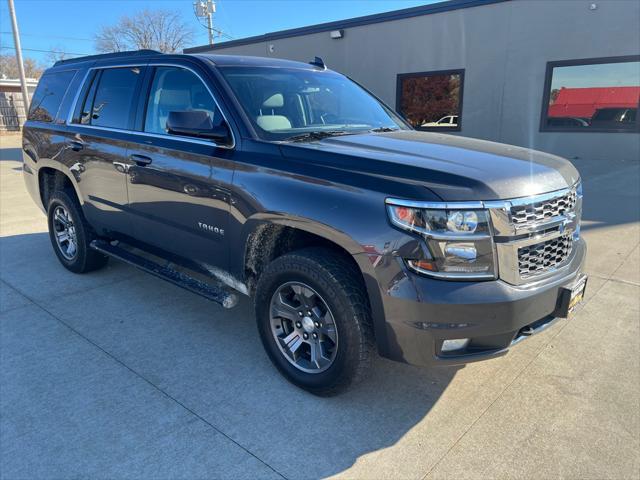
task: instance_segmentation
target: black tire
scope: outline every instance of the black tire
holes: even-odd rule
[[[55,253],[64,267],[75,273],[85,273],[99,269],[106,265],[108,257],[90,248],[91,241],[97,238],[94,232],[85,219],[80,206],[74,194],[66,191],[55,191],[49,201],[47,211],[48,226],[50,239]],[[59,222],[54,221],[54,216],[56,211],[60,212],[59,206],[67,212],[75,231],[76,245],[75,253],[71,256],[64,253],[65,249],[61,246],[56,238],[56,228],[59,228]]]
[[[266,267],[259,279],[256,287],[255,308],[258,329],[264,346],[271,360],[281,373],[292,383],[316,395],[323,396],[336,395],[362,379],[369,368],[374,354],[373,335],[371,325],[369,305],[365,289],[358,271],[347,259],[329,249],[321,248],[308,248],[286,254],[276,259]],[[278,346],[271,328],[271,299],[281,286],[291,282],[302,282],[319,294],[332,312],[338,337],[334,360],[326,370],[312,373],[302,371],[292,364]]]

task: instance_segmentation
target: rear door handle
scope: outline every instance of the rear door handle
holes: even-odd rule
[[[72,150],[75,151],[79,151],[83,149],[85,144],[81,141],[77,140],[67,140],[67,143]]]
[[[152,159],[150,157],[138,154],[131,154],[129,158],[139,166],[146,166],[152,163]]]

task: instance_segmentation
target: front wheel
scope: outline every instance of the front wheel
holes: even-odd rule
[[[315,394],[326,396],[337,394],[362,378],[369,366],[373,352],[373,346],[368,303],[362,280],[355,267],[346,259],[331,250],[319,248],[310,248],[283,255],[269,264],[259,279],[256,291],[255,305],[258,327],[262,341],[271,360],[283,375],[294,384]]]

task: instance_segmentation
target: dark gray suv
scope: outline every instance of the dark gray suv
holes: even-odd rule
[[[582,273],[586,248],[580,236],[582,193],[578,171],[565,159],[528,149],[438,133],[418,132],[360,85],[326,68],[319,58],[310,64],[262,58],[207,55],[164,55],[149,50],[63,60],[45,72],[34,95],[23,134],[24,178],[32,198],[47,214],[52,246],[62,265],[78,274],[102,267],[112,256],[231,308],[242,294],[253,297],[259,334],[273,363],[291,382],[314,393],[330,396],[361,377],[375,354],[416,365],[457,364],[499,356],[516,343],[568,315],[583,296],[587,278]]]

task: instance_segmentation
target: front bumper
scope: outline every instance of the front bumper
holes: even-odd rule
[[[406,270],[400,259],[392,257],[384,268],[386,280],[378,279],[386,321],[383,332],[377,332],[380,353],[387,358],[412,364],[425,366],[437,364],[448,365],[462,364],[502,355],[514,344],[554,323],[559,306],[560,289],[574,284],[582,271],[586,255],[586,245],[581,238],[574,245],[570,261],[557,275],[537,282],[518,286],[500,280],[479,282],[442,281],[417,275]],[[440,350],[445,339],[471,338],[470,343],[465,349],[454,353],[445,353]]]

